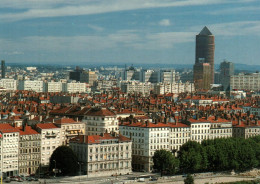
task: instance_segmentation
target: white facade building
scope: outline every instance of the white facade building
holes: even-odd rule
[[[89,178],[90,177],[105,176],[118,175],[130,173],[132,172],[132,168],[131,164],[132,160],[132,143],[130,139],[125,137],[121,135],[113,135],[107,133],[99,135],[92,135],[86,136],[82,135],[71,140],[70,142],[70,146],[77,156],[80,162],[83,166],[81,168],[83,174],[87,174]]]
[[[260,73],[254,73],[248,74],[240,73],[237,75],[232,75],[230,78],[230,83],[231,89],[244,90],[260,90]]]
[[[74,93],[85,93],[86,91],[86,84],[84,83],[74,82],[70,82],[68,83],[64,83],[63,86],[63,92]]]
[[[2,171],[4,177],[9,176],[13,176],[18,174],[18,159],[19,139],[19,132],[15,128],[8,124],[0,124],[0,141],[1,147],[0,145],[1,151],[0,149],[1,157],[0,155],[1,161],[0,159],[1,173]]]
[[[102,133],[109,133],[113,132],[117,133],[119,132],[119,128],[118,121],[117,117],[115,113],[111,111],[106,108],[102,108],[96,107],[98,108],[93,108],[88,111],[84,116],[83,120],[81,121],[84,122],[86,125],[86,129],[85,131],[86,135],[99,135]]]
[[[49,82],[47,83],[46,84],[46,92],[62,92],[62,82]]]
[[[26,80],[22,80],[24,81],[19,81],[18,86],[18,90],[25,90],[30,91],[41,92],[45,92],[45,83],[42,81],[32,80],[34,81]]]
[[[155,84],[154,89],[155,94],[162,94],[173,93],[177,94],[185,92],[193,92],[195,91],[194,84],[189,82],[184,83],[178,82],[180,83],[172,83],[166,82],[168,83],[159,83]]]
[[[11,79],[10,79],[4,78],[6,79],[1,79],[0,82],[0,87],[5,88],[7,90],[17,90],[17,80]]]
[[[70,118],[62,118],[55,121],[54,124],[60,128],[61,128],[61,141],[62,145],[67,145],[69,144],[69,140],[79,135],[84,135],[85,133],[85,123],[76,121]]]
[[[125,93],[141,93],[145,95],[148,94],[150,94],[150,92],[153,88],[153,84],[149,82],[145,82],[131,81],[122,81],[121,84],[121,90]]]

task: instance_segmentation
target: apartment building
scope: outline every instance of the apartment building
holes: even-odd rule
[[[69,140],[79,135],[84,135],[85,133],[85,123],[76,121],[70,118],[63,118],[56,120],[54,123],[56,126],[60,128],[61,132],[61,141],[62,145],[67,145],[69,144]]]
[[[170,131],[169,127],[165,124],[161,123],[157,123],[157,124],[146,121],[147,122],[131,122],[121,123],[119,128],[122,135],[127,137],[131,139],[133,143],[132,148],[132,155],[133,163],[132,161],[133,170],[136,171],[152,171],[153,164],[152,163],[152,156],[154,155],[154,151],[161,149],[164,149],[169,150],[169,139],[168,139]]]
[[[157,94],[162,94],[173,93],[177,94],[185,92],[189,92],[190,93],[195,91],[194,84],[189,82],[184,83],[178,82],[179,83],[174,82],[172,83],[166,82],[168,83],[158,83],[154,85],[154,93]]]
[[[153,84],[149,82],[145,82],[131,81],[122,81],[121,84],[121,88],[122,92],[127,93],[141,93],[145,95],[149,95],[151,90],[153,89]]]
[[[82,121],[83,123],[84,121],[86,129],[85,131],[86,135],[99,135],[102,133],[109,133],[113,132],[118,133],[119,129],[118,121],[117,118],[116,113],[115,113],[108,109],[107,108],[95,107],[86,112]]]
[[[46,85],[46,90],[44,91],[49,92],[62,92],[62,84],[64,83],[60,82],[55,82],[51,81],[53,82],[47,82]]]
[[[7,90],[13,90],[11,91],[17,90],[17,80],[4,78],[5,79],[1,79],[0,82],[0,87],[5,88]]]
[[[45,85],[46,85],[43,81],[37,80],[21,80],[23,81],[19,81],[18,84],[18,90],[25,90],[30,91],[41,92],[45,92],[45,87],[46,89]]]
[[[130,139],[125,137],[121,135],[114,134],[114,135],[106,133],[99,135],[91,135],[87,136],[81,135],[75,138],[70,141],[70,146],[77,156],[82,167],[83,174],[87,174],[89,177],[106,176],[126,174],[132,172],[131,161],[132,163],[132,143]]]
[[[3,175],[3,177],[14,176],[18,174],[18,162],[19,136],[19,131],[15,129],[15,128],[8,124],[0,124],[0,134],[1,152],[0,150],[1,155],[0,158],[1,158],[0,162],[1,167],[1,171]]]
[[[260,122],[257,118],[252,120],[248,119],[241,119],[239,118],[233,121],[233,137],[237,137],[248,138],[260,135]]]
[[[75,82],[69,82],[67,83],[63,83],[63,92],[74,93],[85,93],[86,91],[86,85],[85,83]]]
[[[40,123],[36,125],[36,129],[41,135],[41,164],[43,167],[47,167],[49,164],[49,160],[53,152],[58,146],[62,145],[61,138],[61,128],[58,127],[52,123]]]
[[[41,137],[39,133],[31,128],[31,126],[24,125],[24,126],[15,128],[19,131],[20,136],[19,137],[19,155],[18,159],[19,165],[18,167],[19,171],[19,175],[25,175],[35,174],[39,168],[41,159]]]
[[[257,91],[260,90],[260,73],[254,73],[248,74],[240,73],[237,75],[232,75],[230,78],[230,83],[231,89],[244,90],[253,90]]]

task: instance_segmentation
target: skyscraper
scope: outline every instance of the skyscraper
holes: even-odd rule
[[[5,78],[5,61],[3,59],[1,62],[1,69],[2,73],[0,74],[2,74],[2,78]]]
[[[210,84],[214,84],[214,51],[215,49],[214,36],[209,30],[206,26],[205,26],[197,36],[196,34],[196,52],[194,70],[194,78],[195,88],[198,89],[210,89]]]
[[[215,40],[214,36],[209,30],[206,25],[198,35],[196,35],[196,61],[194,62],[198,63],[200,62],[200,58],[204,58],[204,62],[207,63],[209,63],[211,66],[211,76],[212,74],[211,82],[213,85],[214,81],[214,56],[215,44]]]
[[[234,75],[234,64],[231,62],[226,61],[224,60],[220,65],[220,82],[223,86],[223,89],[226,90],[227,90],[230,85],[230,76]]]

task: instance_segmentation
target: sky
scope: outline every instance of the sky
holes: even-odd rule
[[[195,60],[195,37],[206,25],[215,36],[215,64],[221,63],[224,59],[232,62],[245,64],[260,65],[260,0],[75,0],[0,0],[0,60],[4,59],[6,63],[65,64],[144,64],[193,64]]]

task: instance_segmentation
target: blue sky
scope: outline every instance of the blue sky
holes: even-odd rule
[[[215,36],[215,63],[220,63],[225,59],[235,63],[260,64],[260,0],[254,0],[75,0],[0,0],[0,59],[5,59],[7,63],[40,63],[71,64],[104,63],[127,64],[144,63],[193,64],[195,59],[195,37],[204,26],[208,27]]]

